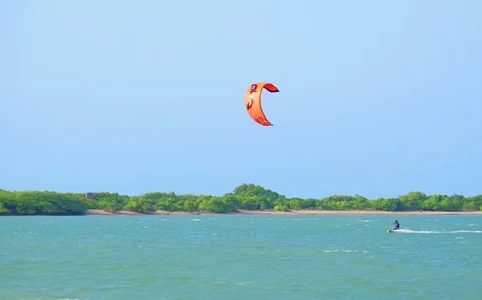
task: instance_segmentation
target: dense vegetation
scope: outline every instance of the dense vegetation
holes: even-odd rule
[[[395,198],[379,198],[371,200],[359,195],[350,196],[334,195],[322,199],[306,198],[289,198],[255,184],[242,184],[229,193],[222,196],[199,195],[152,192],[137,196],[120,195],[116,193],[98,192],[86,194],[72,193],[60,193],[49,191],[12,191],[0,190],[0,214],[7,215],[84,215],[87,209],[99,209],[114,212],[124,210],[143,213],[151,213],[157,210],[174,211],[228,213],[240,210],[265,210],[286,211],[307,209],[322,210],[367,210],[390,211],[477,211],[482,210],[482,195],[467,197],[460,195],[443,195],[439,194],[429,195],[417,191]]]

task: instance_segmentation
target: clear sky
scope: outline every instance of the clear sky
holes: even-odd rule
[[[61,192],[107,191],[133,195],[154,191],[219,195],[229,192],[242,183],[255,183],[290,197],[323,197],[337,194],[350,195],[359,194],[370,198],[399,196],[417,190],[429,194],[459,194],[470,196],[482,193],[482,1],[473,0],[377,1],[265,1],[241,0],[117,1],[111,0],[53,1],[1,0],[0,5],[0,188],[11,190],[51,190]],[[249,118],[243,103],[244,90],[254,81],[271,81],[281,90],[278,94],[263,93],[263,108],[273,127],[262,127]]]

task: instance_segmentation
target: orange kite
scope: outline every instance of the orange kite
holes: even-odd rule
[[[245,93],[244,100],[245,106],[249,114],[253,120],[260,124],[264,126],[274,126],[267,119],[262,109],[261,102],[261,96],[263,88],[272,93],[279,92],[278,88],[274,85],[270,83],[262,82],[255,82],[248,87]]]

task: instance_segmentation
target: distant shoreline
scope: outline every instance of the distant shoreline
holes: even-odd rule
[[[361,210],[348,210],[344,211],[324,210],[293,210],[289,212],[285,212],[269,210],[259,210],[255,211],[247,210],[240,210],[237,212],[222,214],[210,212],[197,212],[177,211],[171,212],[160,210],[150,213],[140,213],[129,211],[119,211],[114,213],[103,210],[98,210],[90,209],[85,212],[85,215],[161,215],[240,215],[244,214],[245,215],[361,215],[365,214],[376,215],[461,215],[465,214],[482,215],[482,211],[426,211],[383,211]]]

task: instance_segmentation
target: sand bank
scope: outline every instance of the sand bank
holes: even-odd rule
[[[450,215],[473,214],[482,214],[482,211],[464,212],[427,211],[421,211],[399,212],[375,211],[356,210],[342,211],[314,210],[293,210],[289,212],[283,212],[268,210],[256,211],[240,210],[234,213],[228,213],[232,214],[271,215],[356,215],[360,214],[381,215]],[[118,215],[144,215],[141,213],[126,211],[120,211],[114,213],[102,210],[87,210],[85,214]],[[187,212],[171,212],[160,210],[149,214],[162,215],[195,215],[200,214],[204,215],[209,214],[216,214],[211,212],[201,212],[197,213]]]

